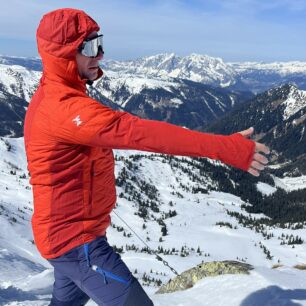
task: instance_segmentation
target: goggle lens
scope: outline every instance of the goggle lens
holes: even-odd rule
[[[104,54],[103,45],[103,36],[102,34],[89,40],[84,41],[80,49],[81,54],[88,57],[97,57],[101,51],[102,54]]]

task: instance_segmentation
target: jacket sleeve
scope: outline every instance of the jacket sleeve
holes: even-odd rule
[[[175,155],[198,157],[207,157],[213,159],[219,160],[227,164],[246,171],[249,169],[254,154],[255,146],[255,142],[244,138],[241,134],[237,133],[228,136],[203,133],[191,130],[167,123],[158,121],[141,119],[128,113],[122,113],[118,112],[116,118],[107,126],[98,131],[96,135],[92,138],[91,143],[94,146],[99,146],[117,149],[131,149]]]
[[[245,138],[238,133],[227,136],[223,135],[216,135],[203,133],[191,130],[167,123],[158,121],[141,119],[126,112],[115,111],[89,98],[77,101],[67,104],[67,110],[62,110],[65,118],[56,128],[53,133],[58,140],[75,144],[79,144],[114,149],[129,149],[183,156],[204,157],[219,160],[227,164],[246,171],[249,167],[253,157],[255,146],[254,142]],[[59,114],[62,118],[63,114]]]

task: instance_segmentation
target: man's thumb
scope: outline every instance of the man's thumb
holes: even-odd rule
[[[247,137],[252,136],[250,135],[254,132],[254,128],[252,127],[249,128],[243,131],[239,132],[242,136]]]

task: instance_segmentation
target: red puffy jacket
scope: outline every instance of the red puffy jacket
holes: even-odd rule
[[[144,120],[125,112],[114,111],[86,95],[86,81],[79,78],[75,57],[78,47],[89,34],[99,30],[99,25],[82,11],[70,9],[62,9],[45,14],[37,30],[37,42],[43,65],[43,74],[38,88],[30,103],[26,114],[25,127],[25,144],[34,198],[34,213],[32,219],[32,224],[36,245],[44,258],[55,258],[75,247],[105,234],[106,230],[110,223],[110,214],[116,202],[113,149],[132,149],[177,155],[211,157],[244,170],[248,169],[254,153],[255,142],[245,139],[239,133],[230,136],[212,135],[193,131],[163,122]]]

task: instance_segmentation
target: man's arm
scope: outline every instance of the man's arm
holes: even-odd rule
[[[52,134],[57,140],[71,143],[115,149],[129,149],[176,155],[198,157],[206,157],[218,160],[235,167],[249,172],[254,175],[258,175],[264,164],[263,159],[265,157],[254,151],[267,153],[262,150],[257,148],[258,144],[246,138],[250,133],[245,131],[227,136],[208,134],[183,128],[169,123],[151,120],[146,120],[130,114],[126,112],[115,111],[90,98],[73,98],[60,105],[56,115],[52,117],[57,119],[54,125]]]
[[[229,136],[208,134],[190,130],[168,123],[158,121],[141,119],[128,113],[122,113],[115,117],[113,121],[105,127],[98,131],[96,135],[91,140],[91,145],[117,149],[130,149],[175,155],[199,157],[206,157],[218,160],[240,169],[247,171],[252,163],[255,151],[255,142],[247,139],[238,132]]]

